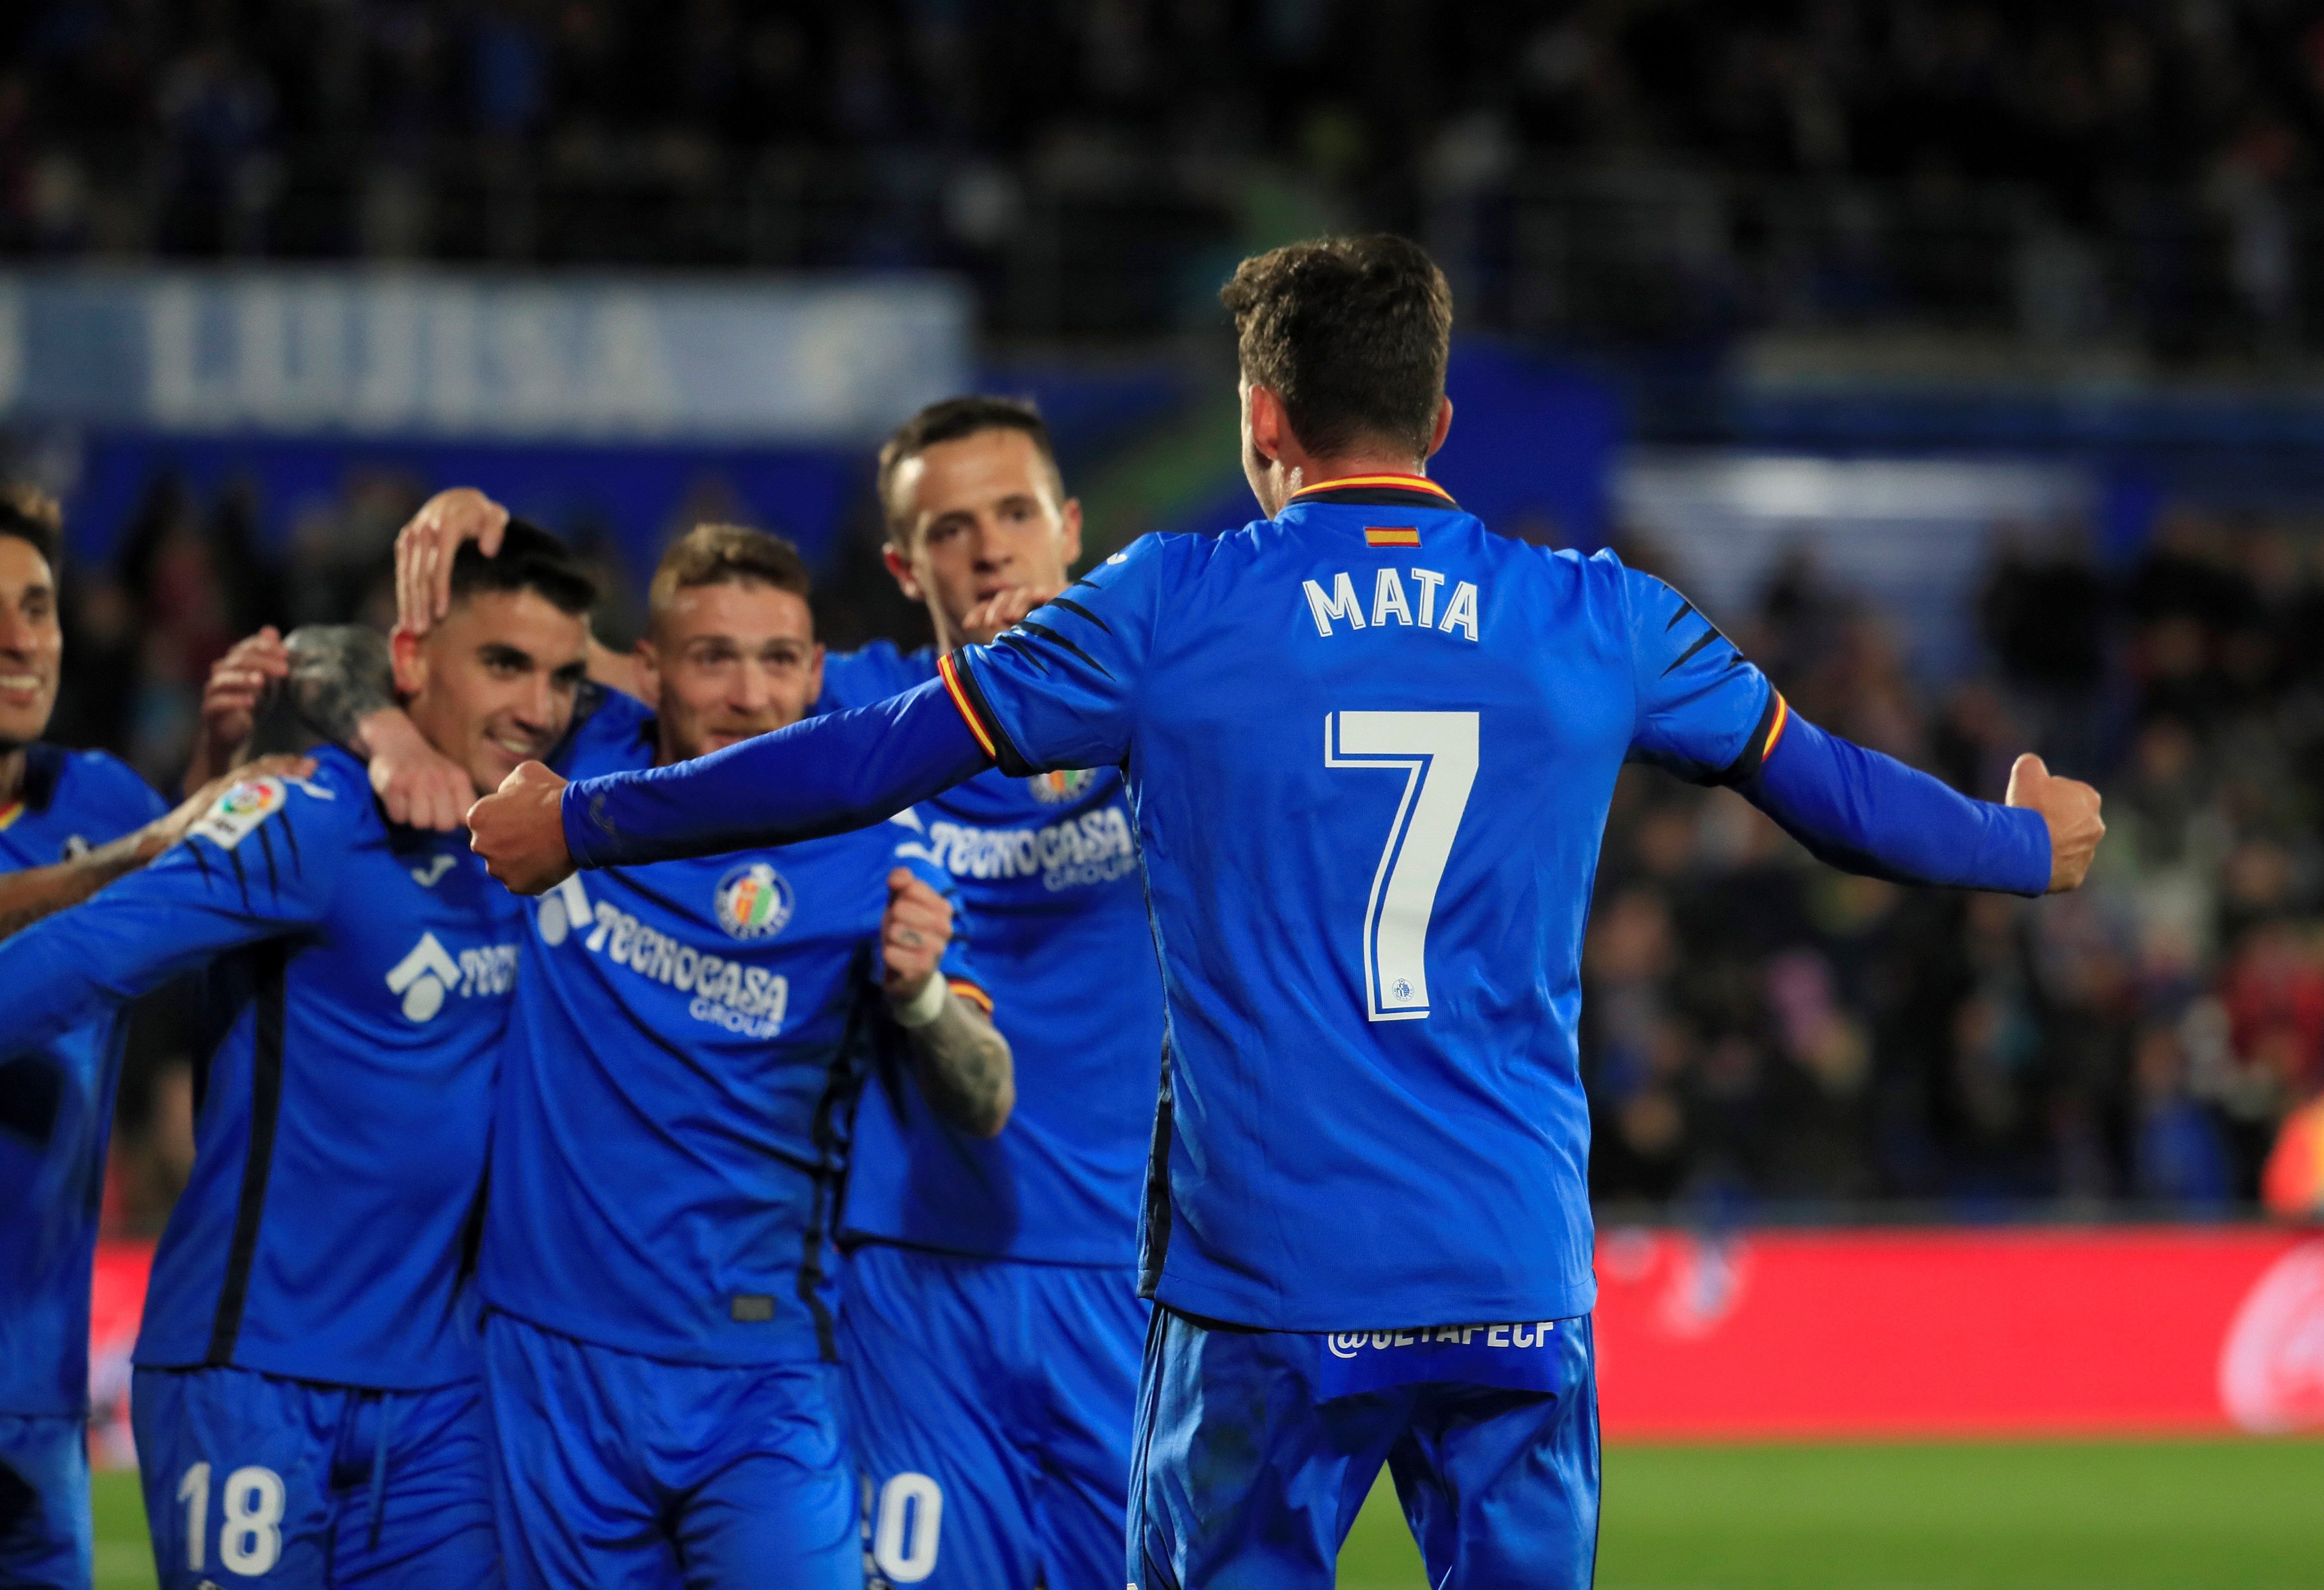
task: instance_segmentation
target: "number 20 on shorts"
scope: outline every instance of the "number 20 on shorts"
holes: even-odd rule
[[[1430,1012],[1425,952],[1436,898],[1479,767],[1480,715],[1474,711],[1342,711],[1326,716],[1324,761],[1330,768],[1397,771],[1405,773],[1405,786],[1371,884],[1363,927],[1362,948],[1369,1019],[1373,1021],[1425,1019]]]

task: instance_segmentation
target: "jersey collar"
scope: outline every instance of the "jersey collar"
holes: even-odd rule
[[[1457,512],[1459,504],[1444,488],[1422,476],[1395,473],[1343,477],[1318,484],[1293,495],[1286,506],[1296,504],[1411,507]]]

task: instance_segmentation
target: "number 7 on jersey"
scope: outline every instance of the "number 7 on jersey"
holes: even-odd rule
[[[1480,735],[1478,712],[1344,710],[1327,715],[1324,762],[1328,767],[1405,771],[1405,788],[1379,860],[1367,904],[1362,945],[1369,1019],[1374,1021],[1425,1019],[1430,1014],[1425,950],[1436,896],[1478,772]]]

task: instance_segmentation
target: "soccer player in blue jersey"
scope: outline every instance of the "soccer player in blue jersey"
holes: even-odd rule
[[[948,1122],[892,1062],[877,1068],[858,1107],[841,1238],[849,1250],[837,1335],[852,1440],[868,1481],[870,1566],[876,1582],[955,1586],[1109,1582],[1120,1552],[1138,1369],[1148,1312],[1136,1294],[1135,1227],[1161,1049],[1161,993],[1121,774],[1109,768],[1016,778],[995,770],[927,804],[922,856],[952,876],[976,935],[977,969],[999,1003],[994,1021],[1014,1051],[1019,1099],[1005,1133],[984,1139]],[[881,451],[878,483],[890,535],[885,562],[908,598],[927,603],[938,645],[905,654],[885,642],[824,657],[820,707],[862,706],[936,677],[938,657],[958,642],[984,643],[1063,587],[1080,549],[1080,505],[1066,495],[1038,411],[1005,398],[964,397],[932,404],[901,426]],[[398,540],[399,588],[406,623],[424,626],[439,599],[423,572],[466,537],[493,547],[506,512],[473,491],[436,497]],[[634,660],[601,652],[592,670],[636,694]]]
[[[849,1586],[862,1582],[857,1485],[844,1449],[832,1364],[837,1348],[830,1242],[860,1048],[883,1049],[967,1142],[999,1132],[1011,1104],[1009,1047],[992,1030],[953,929],[948,878],[929,863],[925,823],[907,811],[875,830],[703,863],[682,861],[570,880],[533,912],[528,957],[506,1057],[480,1264],[511,1583],[522,1585]],[[786,542],[734,526],[703,526],[676,543],[655,575],[639,663],[654,716],[612,695],[585,726],[570,754],[582,772],[670,765],[798,720],[821,684],[805,567]]]
[[[0,1224],[0,1585],[87,1588],[93,1570],[87,1460],[91,1273],[123,1031],[118,1012],[102,1012],[28,1051],[9,1041],[15,1013],[14,998],[0,1012],[0,1206],[9,1213]],[[68,752],[42,741],[56,699],[62,656],[56,572],[60,514],[39,495],[14,486],[0,491],[0,937],[80,901],[159,855],[208,809],[223,787],[207,789],[165,816],[161,800],[128,768],[102,752]],[[312,771],[301,759],[275,764],[283,772]]]
[[[232,785],[175,849],[137,874],[0,944],[0,984],[11,990],[0,1051],[35,1049],[177,973],[204,967],[214,1040],[201,1089],[194,1171],[158,1249],[135,1357],[133,1410],[160,1582],[174,1588],[259,1581],[289,1585],[483,1586],[499,1583],[474,1301],[464,1274],[483,1184],[498,1054],[512,1001],[522,913],[454,837],[390,826],[374,805],[360,763],[337,748],[321,749],[310,777],[256,776]],[[481,787],[558,744],[585,671],[591,585],[551,537],[518,525],[497,559],[464,559],[451,615],[425,640],[397,636],[391,666],[410,717]]]
[[[2078,885],[2102,835],[2096,791],[2021,758],[2006,807],[1976,801],[1794,717],[1765,677],[1674,590],[1604,554],[1584,559],[1495,536],[1424,475],[1452,418],[1443,386],[1452,306],[1443,277],[1416,245],[1385,236],[1303,244],[1246,261],[1224,294],[1239,331],[1246,471],[1268,518],[1225,537],[1145,537],[997,639],[943,659],[938,679],[873,707],[826,716],[683,767],[573,782],[529,766],[469,813],[475,847],[511,886],[536,892],[584,868],[698,854],[860,825],[982,772],[1125,766],[1163,966],[1169,1048],[1146,1218],[1143,1283],[1159,1305],[1142,1373],[1126,1577],[1133,1586],[1329,1586],[1341,1539],[1385,1461],[1436,1585],[1585,1585],[1594,1571],[1598,1478],[1586,1110],[1576,1062],[1580,952],[1592,874],[1616,775],[1631,758],[1740,791],[1829,861],[1889,878],[2035,893]]]
[[[1161,991],[1122,776],[1112,767],[1018,776],[994,770],[926,803],[929,850],[957,883],[1018,1067],[1019,1103],[1008,1131],[989,1143],[965,1137],[894,1077],[876,1077],[860,1105],[844,1235],[852,1246],[841,1317],[842,1363],[857,1456],[868,1474],[874,1582],[954,1586],[1109,1584],[1120,1558],[1139,1363],[1149,1310],[1136,1294],[1135,1223],[1161,1053]],[[907,596],[927,603],[939,643],[908,655],[883,642],[825,660],[825,709],[868,705],[936,677],[939,657],[959,643],[985,643],[1063,587],[1080,548],[1080,506],[1066,496],[1038,411],[1010,400],[970,396],[933,404],[903,425],[881,450],[878,485],[890,535],[885,560]]]

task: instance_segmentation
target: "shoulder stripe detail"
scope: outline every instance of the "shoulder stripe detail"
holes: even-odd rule
[[[1045,674],[1051,671],[1048,664],[1028,637],[1010,632],[1004,632],[996,637],[996,643],[1004,644],[1024,656]]]
[[[1073,613],[1093,624],[1107,633],[1112,633],[1110,625],[1094,613],[1080,604],[1061,596],[1051,599],[1051,605]]]
[[[1674,612],[1665,625],[1665,633],[1674,628],[1685,617],[1696,611],[1691,602],[1683,601],[1679,609]]]
[[[1716,628],[1712,627],[1691,645],[1664,670],[1663,677],[1666,677],[1686,663],[1714,641],[1723,638]]]
[[[1781,741],[1788,724],[1789,715],[1787,701],[1777,691],[1775,696],[1775,714],[1773,726],[1768,730],[1763,744],[1759,759],[1762,763],[1771,755]]]
[[[1453,500],[1450,493],[1438,484],[1422,476],[1390,473],[1344,477],[1317,484],[1293,495],[1293,502],[1315,494],[1361,488],[1388,488],[1421,493],[1442,498],[1448,504]]]
[[[963,978],[947,978],[947,986],[952,994],[976,1006],[989,1018],[993,1014],[994,1003],[990,994],[977,984]]]
[[[1044,770],[1028,762],[1013,744],[982,692],[972,664],[959,661],[960,652],[944,659],[944,677],[956,706],[969,720],[973,734],[1001,771],[1012,777],[1027,777]]]
[[[1108,679],[1113,678],[1109,671],[1093,657],[1070,640],[1045,625],[1028,618],[1019,621],[1017,627],[1057,645],[1077,657]]]
[[[1767,754],[1773,751],[1781,738],[1789,717],[1788,706],[1779,692],[1770,689],[1767,703],[1732,764],[1700,781],[1714,785],[1729,786],[1744,783],[1759,773]]]
[[[973,735],[988,755],[999,759],[993,737],[986,728],[964,690],[953,655],[947,652],[938,660],[938,670],[951,700],[966,722]]]

